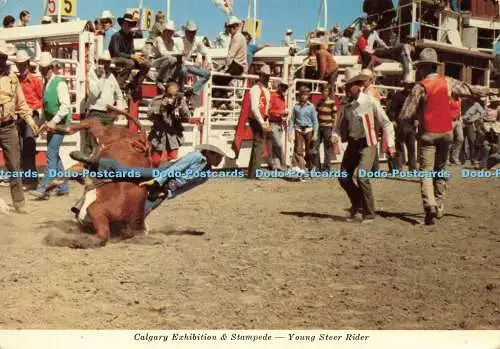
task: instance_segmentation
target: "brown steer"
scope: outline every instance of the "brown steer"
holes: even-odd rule
[[[96,241],[97,245],[104,245],[112,236],[130,237],[138,233],[146,232],[145,221],[145,205],[148,190],[133,183],[121,182],[114,182],[107,180],[94,182],[92,186],[87,186],[84,196],[84,203],[78,214],[78,221],[84,225],[91,225],[97,236]],[[96,120],[86,120],[71,126],[57,126],[54,131],[59,133],[70,134],[83,130],[87,131],[96,139],[100,149],[100,156],[117,160],[125,166],[134,167],[151,167],[150,147],[145,134],[131,135],[128,129],[119,127],[106,127]],[[74,166],[69,170],[76,171],[83,170],[83,166],[79,164]]]

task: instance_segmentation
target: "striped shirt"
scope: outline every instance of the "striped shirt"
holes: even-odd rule
[[[325,99],[321,99],[318,103],[317,106],[319,126],[322,127],[332,127],[334,126],[337,114],[337,106],[335,100],[329,98]]]

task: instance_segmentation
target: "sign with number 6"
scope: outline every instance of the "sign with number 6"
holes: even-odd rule
[[[45,13],[46,16],[57,16],[58,12],[59,2],[61,5],[61,16],[66,17],[77,17],[77,0],[47,0],[47,7]]]

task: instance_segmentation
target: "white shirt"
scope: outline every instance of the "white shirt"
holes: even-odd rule
[[[103,75],[100,79],[93,69],[89,72],[89,94],[90,110],[107,111],[107,105],[114,106],[116,101],[116,107],[120,109],[124,109],[124,99],[118,83],[113,74],[109,74],[107,77]]]
[[[58,101],[60,104],[59,110],[50,121],[57,124],[64,118],[71,113],[71,106],[69,90],[66,82],[63,80],[58,84],[57,91]],[[44,88],[50,84],[56,75],[52,74],[51,78],[47,82]]]
[[[226,67],[229,67],[233,61],[238,64],[244,68],[244,73],[248,72],[247,51],[247,43],[246,39],[243,35],[239,29],[231,39],[228,54],[226,58]]]
[[[262,126],[264,122],[263,114],[262,116],[259,107],[260,105],[261,87],[264,92],[265,98],[267,103],[266,114],[270,113],[269,112],[270,106],[270,92],[268,88],[259,83],[253,86],[250,90],[251,104],[251,109],[254,119],[257,120]]]
[[[160,36],[155,39],[153,46],[154,48],[153,53],[156,58],[172,55],[174,53],[182,53],[183,49],[183,45],[178,39],[174,38],[170,41],[165,41],[163,37]]]
[[[374,32],[371,32],[367,40],[368,42],[368,46],[370,49],[374,49],[374,44],[376,43],[383,48],[388,48],[388,47],[384,41],[380,38],[377,31],[372,31]]]
[[[291,35],[285,35],[283,42],[286,47],[296,48],[296,43],[294,39],[293,39]]]
[[[197,38],[195,38],[193,42],[189,42],[185,36],[182,40],[182,48],[181,52],[183,52],[184,57],[188,64],[188,66],[191,61],[191,56],[204,56],[208,65],[211,66],[211,58],[206,46],[204,45],[202,41]]]

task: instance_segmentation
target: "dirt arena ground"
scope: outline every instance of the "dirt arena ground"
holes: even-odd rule
[[[215,180],[164,205],[150,217],[149,223],[154,233],[148,237],[113,243],[101,249],[80,250],[44,245],[44,238],[55,231],[72,229],[70,207],[83,190],[75,183],[70,197],[54,198],[47,202],[30,202],[30,216],[13,215],[0,217],[0,329],[32,328],[55,329],[167,328],[302,329],[500,329],[500,223],[498,214],[500,179],[480,180],[457,179],[456,169],[447,200],[447,215],[434,227],[424,227],[418,181],[373,180],[379,217],[372,226],[344,222],[348,200],[335,180],[315,180],[302,183],[273,180],[255,182],[244,180]],[[7,188],[0,188],[0,197],[10,201]]]

